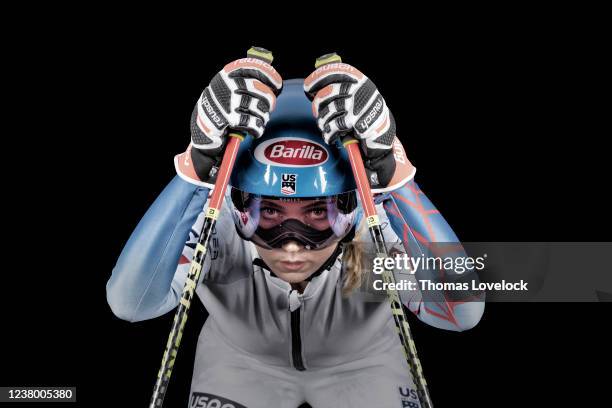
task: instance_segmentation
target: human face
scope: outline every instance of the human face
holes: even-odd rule
[[[286,282],[293,284],[303,282],[307,279],[325,263],[334,252],[338,244],[331,245],[325,248],[318,250],[306,250],[303,245],[296,241],[291,240],[285,242],[281,248],[271,249],[267,249],[257,246],[257,250],[261,258],[270,268],[275,275]]]
[[[242,238],[252,241],[255,245],[268,249],[280,249],[285,241],[294,240],[305,246],[309,250],[319,250],[331,245],[335,245],[351,232],[358,217],[355,192],[348,192],[333,196],[313,198],[271,197],[248,193],[232,188],[231,192],[232,202],[232,213],[237,230]]]
[[[257,246],[258,253],[263,260],[279,278],[291,283],[303,282],[322,266],[334,252],[338,244],[333,244],[319,250],[309,250],[297,240],[286,240],[280,248],[268,249]],[[264,199],[261,204],[261,214],[259,224],[262,228],[270,228],[288,219],[295,219],[316,230],[324,230],[329,228],[326,204],[321,202],[304,200],[286,200],[282,201]]]
[[[294,200],[287,199],[283,200],[263,199],[260,205],[260,217],[259,226],[266,229],[273,227],[289,219],[294,219],[299,221],[308,226],[320,231],[324,230],[330,227],[329,221],[327,215],[328,210],[325,202],[318,200],[302,200],[298,199]]]

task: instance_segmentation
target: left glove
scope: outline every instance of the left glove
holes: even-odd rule
[[[337,54],[328,54],[318,59],[316,63],[323,62],[304,82],[304,90],[308,98],[312,101],[313,113],[317,119],[317,123],[324,139],[328,144],[349,133],[362,141],[361,145],[364,156],[364,164],[369,174],[370,183],[373,188],[383,188],[387,186],[395,174],[396,163],[392,147],[396,134],[395,120],[378,89],[370,79],[357,69],[348,64],[342,63]]]
[[[210,188],[214,184],[223,149],[227,141],[229,130],[246,132],[256,138],[262,135],[276,103],[276,97],[281,91],[283,82],[281,77],[271,64],[271,53],[265,49],[254,47],[249,50],[249,57],[236,60],[228,64],[213,77],[209,85],[205,88],[196,104],[191,117],[191,144],[186,152],[175,157],[175,166],[179,175],[188,182]]]
[[[191,123],[193,147],[206,150],[219,147],[228,127],[232,129],[247,132],[256,138],[261,136],[275,106],[276,97],[282,90],[282,78],[272,66],[265,61],[251,57],[236,60],[228,64],[218,73],[214,76],[210,83],[203,91],[195,107]]]

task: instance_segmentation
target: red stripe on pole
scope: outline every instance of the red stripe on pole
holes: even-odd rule
[[[368,217],[377,215],[369,182],[364,166],[359,147],[357,143],[347,143],[345,146],[348,152],[350,162],[363,208],[364,208],[365,216]]]
[[[221,164],[213,192],[209,204],[209,208],[213,208],[217,210],[220,210],[224,195],[230,178],[241,140],[238,136],[230,136]]]

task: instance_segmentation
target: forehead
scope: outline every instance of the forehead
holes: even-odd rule
[[[294,209],[300,209],[313,207],[323,205],[324,205],[330,200],[323,198],[308,199],[296,198],[267,198],[263,197],[261,201],[262,204],[289,210]]]

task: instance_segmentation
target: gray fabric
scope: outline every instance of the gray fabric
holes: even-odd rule
[[[255,245],[238,237],[227,210],[218,222],[211,249],[211,261],[196,290],[210,315],[200,335],[193,375],[191,400],[210,393],[249,407],[296,407],[306,399],[315,407],[349,407],[364,401],[369,404],[358,406],[401,407],[403,400],[414,402],[413,398],[400,395],[399,388],[415,390],[399,343],[388,303],[384,301],[372,301],[371,295],[357,291],[347,298],[342,296],[341,257],[327,270],[312,279],[302,295],[293,292],[289,284],[274,276],[266,269],[252,263],[258,256]],[[302,355],[305,371],[298,371],[293,367],[290,316],[290,302],[294,307],[299,300]],[[192,250],[188,244],[183,254],[187,259],[191,258]],[[181,268],[188,269],[189,264],[184,264],[176,274],[182,274]],[[193,229],[199,231],[200,218]]]

